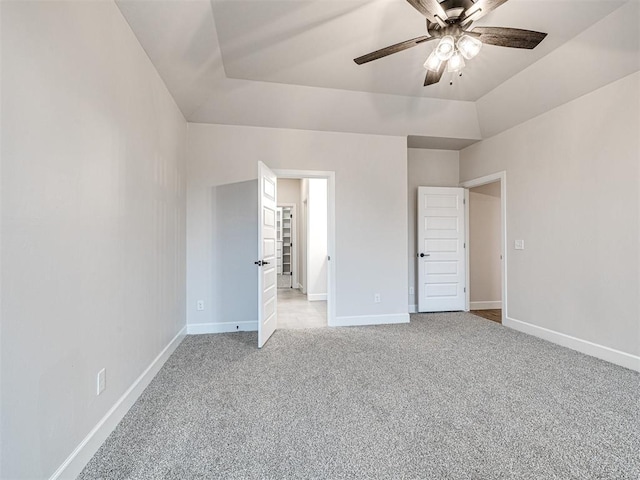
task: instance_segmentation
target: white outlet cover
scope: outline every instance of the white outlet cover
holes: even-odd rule
[[[524,250],[524,240],[520,240],[522,239],[518,240],[515,240],[514,245],[515,243],[515,249],[518,250]]]

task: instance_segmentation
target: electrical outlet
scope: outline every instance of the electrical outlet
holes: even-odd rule
[[[518,250],[524,250],[525,246],[524,245],[524,240],[515,240],[514,245],[515,249]]]
[[[380,303],[381,301],[381,297],[379,293],[375,293],[377,294],[374,294],[374,303]]]
[[[204,309],[204,301],[202,300],[198,300],[197,303],[197,310],[199,311],[203,311]]]
[[[96,395],[99,395],[105,390],[106,386],[106,369],[104,368],[98,372],[97,379],[97,388]]]
[[[409,293],[410,295],[414,295],[414,287],[410,287],[409,289]]]

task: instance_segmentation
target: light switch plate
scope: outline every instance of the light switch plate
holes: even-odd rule
[[[518,240],[515,240],[515,249],[518,250],[524,250],[524,240],[520,240],[522,239]]]

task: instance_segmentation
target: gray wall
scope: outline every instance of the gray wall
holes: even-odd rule
[[[243,182],[219,186],[215,188],[216,229],[215,260],[214,264],[216,293],[214,306],[217,318],[224,322],[239,323],[257,320],[258,310],[257,292],[258,286],[258,268],[254,263],[258,258],[257,246],[258,242],[258,185],[257,180]]]
[[[490,184],[470,189],[469,196],[469,258],[470,296],[470,309],[501,308],[502,287],[501,270],[502,266],[501,253],[502,249],[501,234],[501,215],[500,182],[495,182]],[[492,302],[496,305],[483,305],[478,303]]]
[[[1,478],[49,478],[181,330],[185,325],[185,161],[186,122],[114,2],[0,2],[2,58],[1,201],[2,314],[1,353]],[[96,375],[106,367],[106,390],[96,396]]]
[[[188,324],[219,323],[221,319],[199,315],[195,310],[195,299],[211,288],[210,263],[206,263],[208,250],[213,248],[208,226],[211,222],[211,202],[207,195],[212,186],[256,179],[258,158],[275,169],[335,171],[336,254],[335,259],[337,293],[335,305],[338,321],[350,322],[355,315],[363,321],[386,319],[390,321],[408,321],[406,297],[407,265],[407,158],[405,138],[396,137],[233,126],[189,124],[188,203],[188,219],[187,232],[190,248],[188,252],[188,294],[194,301],[188,301]],[[381,293],[382,303],[374,303],[374,293]]]
[[[503,170],[507,172],[508,317],[634,355],[640,354],[640,204],[640,135],[640,73],[635,73],[518,126],[463,150],[460,156],[460,180],[469,180]],[[525,250],[514,250],[515,239],[525,240]]]
[[[277,183],[277,187],[278,203],[279,205],[284,203],[296,205],[296,209],[299,209],[300,205],[300,199],[301,179],[278,178]]]

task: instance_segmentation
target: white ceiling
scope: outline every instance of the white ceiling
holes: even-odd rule
[[[557,0],[510,0],[478,21],[476,25],[510,27],[541,31],[549,34],[534,51],[486,45],[478,56],[467,63],[462,77],[447,73],[439,84],[423,87],[425,71],[422,65],[436,43],[428,42],[384,58],[359,66],[352,62],[354,58],[390,45],[426,34],[425,17],[404,0],[270,0],[266,1],[212,0],[214,17],[226,75],[231,78],[399,95],[475,101],[514,75],[560,46],[594,23],[600,20],[620,5],[623,1]]]
[[[632,73],[640,69],[640,0],[510,0],[483,18],[478,24],[531,29],[549,33],[546,39],[533,51],[484,46],[479,55],[468,63],[463,76],[451,85],[445,80],[434,86],[422,87],[425,71],[421,65],[432,47],[430,42],[358,67],[352,58],[425,33],[424,17],[403,0],[115,0],[120,9],[187,120],[192,122],[406,136],[415,147],[458,149],[506,129]]]

